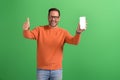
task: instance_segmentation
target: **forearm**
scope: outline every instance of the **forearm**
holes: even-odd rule
[[[66,39],[66,42],[70,44],[77,45],[80,41],[80,37],[81,33],[77,34],[79,33],[76,33],[75,36],[72,36]]]
[[[71,44],[77,45],[80,41],[80,34],[76,33],[74,37],[73,37],[71,42],[73,43]]]
[[[26,38],[30,39],[34,39],[34,37],[33,33],[29,30],[23,30],[23,36]]]

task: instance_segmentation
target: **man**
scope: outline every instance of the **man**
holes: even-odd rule
[[[44,26],[39,26],[32,30],[31,31],[29,30],[30,24],[29,18],[26,19],[28,20],[24,23],[23,28],[23,34],[25,38],[31,39],[35,39],[37,42],[37,79],[40,80],[62,80],[62,64],[63,48],[64,44],[67,43],[77,45],[79,42],[81,33],[85,30],[81,30],[80,27],[80,25],[78,25],[75,35],[76,36],[71,36],[68,31],[67,31],[63,29],[58,27],[58,23],[60,19],[60,12],[59,10],[55,8],[50,8],[48,14],[48,18],[49,24]]]

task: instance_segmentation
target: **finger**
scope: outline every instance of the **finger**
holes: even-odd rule
[[[28,24],[24,23],[23,26],[26,26]]]
[[[29,16],[27,19],[27,22],[29,22]]]
[[[80,24],[78,22],[78,25],[77,29],[80,30]]]
[[[25,24],[24,22],[24,26],[27,26],[28,25],[27,21]]]

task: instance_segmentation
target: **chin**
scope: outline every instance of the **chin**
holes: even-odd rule
[[[52,27],[56,27],[58,25],[49,25]]]

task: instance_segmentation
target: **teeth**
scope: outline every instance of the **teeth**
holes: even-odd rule
[[[51,22],[54,23],[56,22]]]

